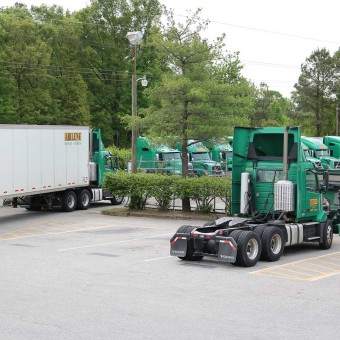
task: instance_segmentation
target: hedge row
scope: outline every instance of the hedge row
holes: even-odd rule
[[[134,209],[144,209],[148,198],[153,197],[156,199],[160,210],[168,210],[174,197],[182,199],[188,198],[195,201],[197,206],[197,210],[203,212],[211,212],[213,208],[213,200],[218,197],[226,204],[226,212],[229,213],[231,204],[231,179],[226,177],[205,177],[182,178],[178,176],[170,176],[159,174],[135,174],[124,172],[113,174],[109,174],[105,177],[104,188],[117,195],[130,198],[129,208]]]

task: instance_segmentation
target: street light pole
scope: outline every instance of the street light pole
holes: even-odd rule
[[[134,45],[134,71],[132,77],[132,116],[133,118],[137,117],[137,89],[136,68],[137,46],[138,45]],[[132,132],[132,158],[131,169],[132,173],[137,173],[137,145],[138,130],[137,126],[136,126],[133,121]]]
[[[137,47],[142,41],[143,34],[139,31],[134,32],[128,32],[126,36],[130,43],[134,48],[134,66],[132,78],[132,116],[133,120],[132,133],[132,139],[131,143],[132,151],[132,156],[131,169],[132,173],[137,173],[137,147],[136,143],[138,134],[138,129],[135,124],[135,119],[137,116],[137,88],[136,67]]]
[[[339,114],[340,108],[338,105],[336,108],[336,136],[340,135],[339,134]]]

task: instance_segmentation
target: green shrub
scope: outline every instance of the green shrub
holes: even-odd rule
[[[231,198],[231,178],[223,177],[210,177],[206,176],[197,178],[183,178],[175,176],[170,176],[159,174],[145,174],[139,173],[135,174],[124,172],[106,175],[104,182],[104,187],[116,195],[122,196],[130,198],[129,208],[134,209],[144,209],[148,198],[153,196],[156,200],[160,210],[166,210],[170,208],[171,204],[171,200],[175,197],[182,199],[187,198],[195,200],[197,206],[197,210],[203,212],[210,212],[214,209],[212,203],[215,198],[220,198],[226,205],[226,212],[230,214]]]
[[[151,182],[151,186],[150,195],[155,198],[158,204],[160,210],[165,211],[169,209],[174,195],[176,182],[180,179],[176,176],[170,176],[163,174],[150,174],[152,177]]]
[[[221,198],[225,202],[229,202],[230,198],[229,196],[231,191],[230,188],[231,183],[230,178],[222,177],[215,177],[201,176],[203,177],[182,179],[177,183],[176,190],[176,196],[182,199],[185,198],[189,198],[195,201],[197,206],[197,210],[203,212],[211,212],[213,209],[213,205],[212,203],[215,198]]]

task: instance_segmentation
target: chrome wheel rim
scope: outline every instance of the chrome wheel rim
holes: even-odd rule
[[[282,247],[282,241],[281,237],[277,234],[276,234],[272,237],[271,242],[271,250],[273,254],[278,254],[280,251]]]
[[[256,239],[250,239],[247,244],[247,255],[250,260],[252,260],[256,258],[258,254],[259,250],[259,245]]]

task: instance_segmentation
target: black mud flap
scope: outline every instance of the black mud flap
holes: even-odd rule
[[[237,245],[233,238],[227,237],[218,237],[215,242],[218,242],[218,260],[224,262],[233,263],[236,261],[237,249]]]
[[[183,236],[177,236],[175,235],[171,241],[170,255],[180,257],[185,257],[185,256],[187,252],[187,237]]]

